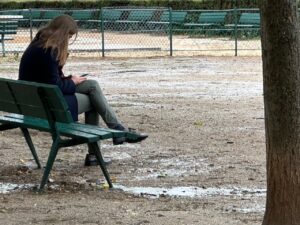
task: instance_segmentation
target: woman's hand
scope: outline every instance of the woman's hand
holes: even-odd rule
[[[86,80],[88,79],[85,77],[78,76],[74,75],[73,76],[72,74],[71,79],[75,84],[76,85],[77,85],[85,81]]]

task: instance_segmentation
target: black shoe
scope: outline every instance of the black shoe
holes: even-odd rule
[[[139,135],[136,139],[132,139],[126,138],[126,142],[129,143],[137,143],[142,141],[146,139],[148,136],[149,135],[145,134],[139,133],[141,134],[137,134]]]
[[[127,131],[131,133],[135,133],[133,134],[137,135],[137,138],[133,139],[126,137],[113,138],[113,144],[115,145],[119,145],[125,143],[123,142],[132,143],[137,143],[142,141],[146,139],[148,136],[147,134],[137,133],[135,129],[131,128],[126,129],[124,130]]]
[[[125,141],[126,143],[126,138],[124,137],[119,137],[117,138],[113,138],[113,145],[120,145],[124,143]]]
[[[95,155],[93,154],[87,154],[86,156],[84,165],[87,166],[95,166],[99,165],[98,161]],[[110,159],[106,159],[108,158],[104,159],[104,165],[107,166],[111,164],[112,162],[112,160]]]

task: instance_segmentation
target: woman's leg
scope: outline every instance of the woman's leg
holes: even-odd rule
[[[113,129],[120,130],[128,130],[118,121],[116,116],[113,110],[109,105],[97,81],[93,80],[86,80],[78,85],[76,89],[76,94],[78,102],[78,109],[79,114],[83,112],[87,112],[85,117],[90,116],[89,121],[93,121],[92,125],[99,125],[94,123],[96,123],[95,112],[99,113],[102,118],[108,127]],[[122,144],[125,142],[134,143],[139,142],[147,138],[149,136],[144,134],[139,134],[139,138],[132,140],[125,137],[113,138],[113,142],[115,145]],[[89,147],[89,152],[92,151]]]
[[[88,124],[95,125],[99,125],[99,116],[98,112],[94,109],[90,101],[90,100],[89,96],[85,94],[75,93],[77,99],[78,105],[78,114],[85,113],[85,123]]]
[[[75,93],[77,99],[78,105],[78,114],[85,113],[85,122],[86,124],[97,125],[98,127],[99,123],[99,114],[93,108],[88,95],[85,94]],[[89,144],[88,145],[88,150],[89,154],[94,154],[94,152]]]
[[[113,110],[108,103],[97,81],[93,80],[86,80],[77,86],[76,91],[76,93],[84,94],[84,95],[88,96],[90,104],[88,107],[89,107],[98,113],[109,128],[113,128],[118,125],[120,125],[120,123],[117,118],[114,111]],[[87,107],[86,105],[85,108]]]

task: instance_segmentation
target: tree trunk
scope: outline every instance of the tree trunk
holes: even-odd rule
[[[267,199],[263,225],[300,225],[300,82],[299,63],[300,59],[297,2],[296,0],[262,0],[261,8],[262,34],[263,79],[265,112],[266,145],[267,157]]]

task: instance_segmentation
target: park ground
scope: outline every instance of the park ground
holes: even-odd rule
[[[85,145],[63,149],[59,153],[55,162],[48,187],[43,193],[37,193],[33,187],[39,184],[43,171],[36,168],[31,155],[19,130],[1,132],[0,145],[0,224],[58,224],[157,225],[259,225],[263,219],[266,190],[265,148],[262,76],[262,63],[260,57],[202,57],[126,58],[105,58],[71,57],[65,68],[65,75],[72,74],[91,73],[90,79],[97,79],[112,106],[123,123],[149,134],[149,138],[140,144],[127,144],[114,147],[110,141],[104,141],[101,145],[104,156],[111,158],[113,162],[108,168],[116,188],[108,191],[105,186],[102,174],[98,167],[84,167],[83,162],[87,150]],[[30,131],[41,161],[45,164],[51,144],[51,137],[46,133]],[[7,57],[0,60],[0,76],[17,80],[19,57]],[[8,184],[17,186],[12,190],[4,189]]]

